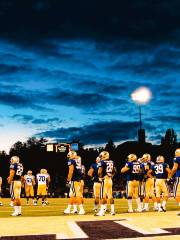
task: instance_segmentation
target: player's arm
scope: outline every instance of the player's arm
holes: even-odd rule
[[[88,177],[89,175],[92,179],[94,173],[94,169],[91,167],[88,172]]]
[[[121,169],[121,173],[125,173],[125,172],[129,171],[129,169],[128,165],[126,165]]]
[[[72,163],[69,167],[69,171],[67,179],[68,182],[70,182],[72,178],[74,170],[74,166]]]
[[[171,172],[172,172],[169,167],[166,167],[166,171],[168,174],[168,179],[171,178]]]
[[[117,172],[117,171],[116,167],[113,167],[112,175],[114,178],[114,176]]]
[[[2,185],[2,178],[0,176],[0,188]]]
[[[178,168],[178,163],[174,162],[173,168],[172,168],[170,177],[174,177],[173,176],[176,172]]]
[[[145,171],[147,171],[147,173],[150,169],[149,165],[147,163],[144,167]]]
[[[15,170],[11,168],[10,171],[8,179],[8,183],[10,184],[13,180],[15,174]]]
[[[147,175],[149,178],[153,178],[152,174],[153,170],[151,169],[147,171]]]
[[[32,180],[32,184],[34,187],[36,183],[35,178],[34,176]]]
[[[102,178],[103,170],[102,166],[101,165],[98,169],[98,177],[101,178]]]
[[[47,179],[48,185],[51,181],[50,175],[49,174]]]
[[[21,182],[23,189],[25,186],[25,177],[23,176],[21,176]]]

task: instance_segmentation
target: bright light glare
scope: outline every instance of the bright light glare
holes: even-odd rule
[[[145,104],[149,102],[152,96],[152,92],[146,87],[141,87],[137,89],[131,94],[131,96],[132,100],[138,104],[140,105],[141,104]]]

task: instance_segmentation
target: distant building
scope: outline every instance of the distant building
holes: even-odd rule
[[[144,144],[145,142],[145,129],[139,129],[138,132],[138,141],[140,144]]]

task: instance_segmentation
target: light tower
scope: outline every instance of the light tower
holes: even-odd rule
[[[139,111],[139,124],[138,135],[138,139],[139,143],[145,143],[145,129],[142,128],[142,117],[141,106],[147,104],[150,100],[152,96],[152,95],[151,91],[147,88],[145,87],[141,87],[132,92],[131,97],[134,102],[138,105]]]

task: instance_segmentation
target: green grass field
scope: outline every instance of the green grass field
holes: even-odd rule
[[[76,240],[89,238],[89,240],[110,239],[129,239],[172,240],[180,239],[180,233],[179,222],[180,218],[177,214],[179,210],[179,207],[173,198],[169,200],[167,206],[167,212],[154,212],[152,209],[152,202],[150,205],[150,212],[136,213],[127,213],[127,199],[115,199],[115,208],[117,215],[111,216],[109,212],[104,216],[100,217],[94,216],[93,210],[93,199],[84,199],[84,206],[86,213],[85,215],[72,215],[74,214],[64,215],[63,211],[67,207],[68,199],[58,198],[60,199],[49,199],[49,206],[42,206],[39,200],[38,206],[26,205],[26,199],[22,199],[22,216],[15,217],[9,216],[13,212],[13,208],[9,206],[10,199],[1,199],[4,205],[0,207],[0,219],[2,220],[0,226],[0,239],[7,240],[19,240],[26,239],[27,235],[29,240],[40,239],[46,240],[63,239],[71,239]]]
[[[22,198],[22,206],[23,216],[26,217],[30,217],[35,216],[33,217],[40,216],[61,216],[65,214],[63,212],[68,202],[68,199],[60,198],[53,199],[55,198],[53,198],[49,199],[49,205],[47,206],[43,206],[41,205],[41,201],[39,199],[38,206],[33,206],[30,200],[30,203],[27,207],[26,203],[26,199]],[[13,210],[13,208],[9,205],[10,201],[10,199],[2,199],[3,205],[4,206],[0,206],[0,218],[5,217],[3,218],[9,217]],[[127,200],[125,199],[115,199],[115,207],[116,213],[126,213],[127,211]],[[84,206],[86,213],[86,214],[90,214],[93,215],[93,210],[92,212],[93,206],[93,199],[85,199],[84,202]],[[179,210],[178,206],[174,199],[170,199],[167,204],[167,211]],[[150,203],[150,211],[152,211],[152,203]],[[134,208],[136,208],[135,203],[134,204]],[[147,213],[143,213],[141,214],[145,214]]]

